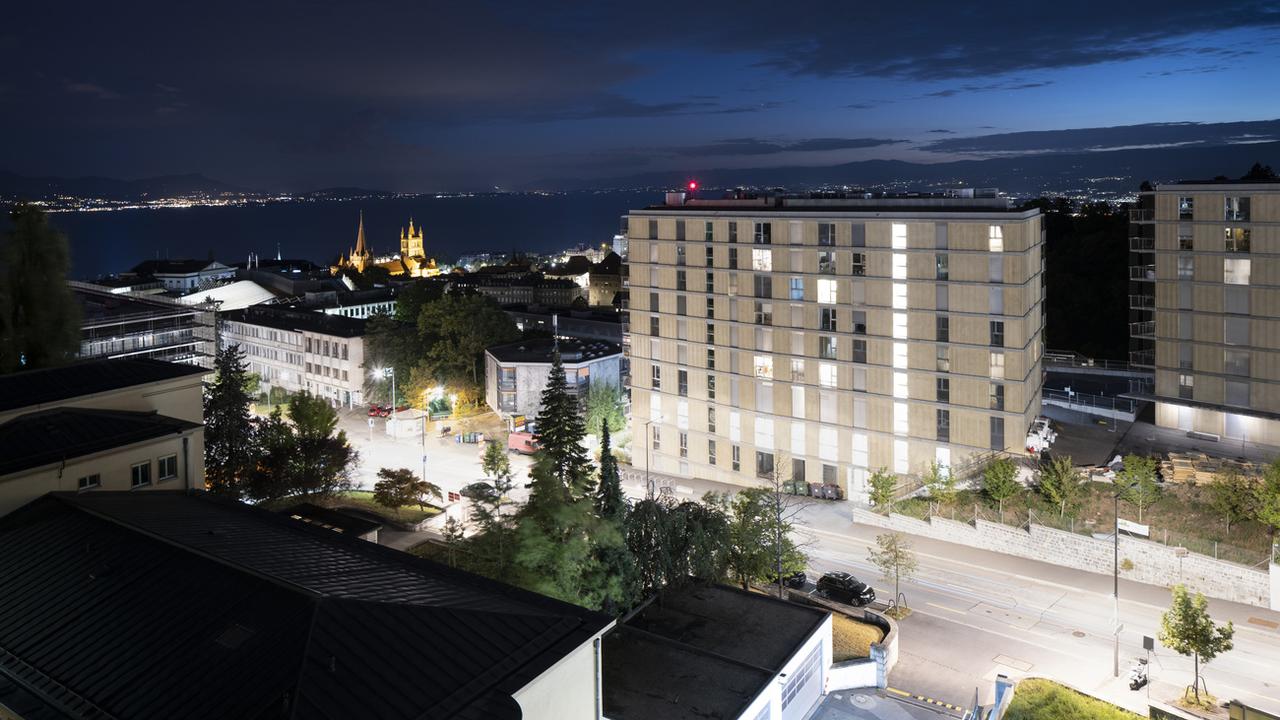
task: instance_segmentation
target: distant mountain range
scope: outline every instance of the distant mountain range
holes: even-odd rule
[[[30,177],[0,170],[0,200],[48,200],[59,197],[69,197],[115,201],[137,201],[149,198],[207,197],[214,196],[269,197],[275,194],[233,185],[198,174],[171,175],[129,180],[93,176],[73,178],[51,177]],[[353,187],[336,187],[315,190],[294,195],[301,198],[328,199],[393,195],[389,192]]]
[[[1054,153],[928,164],[889,160],[868,160],[829,166],[790,166],[734,169],[713,169],[653,172],[610,178],[584,179],[549,179],[530,185],[529,189],[574,190],[611,188],[678,187],[693,178],[705,187],[784,187],[794,189],[841,185],[868,187],[899,184],[920,189],[935,187],[996,187],[1011,194],[1032,195],[1075,192],[1116,193],[1135,192],[1142,181],[1165,182],[1194,179],[1209,179],[1222,174],[1234,178],[1245,174],[1255,161],[1280,168],[1280,142],[1250,144],[1121,150],[1066,154]]]

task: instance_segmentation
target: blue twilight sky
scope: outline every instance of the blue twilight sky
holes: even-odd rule
[[[1064,152],[1153,145],[1221,144],[1280,139],[1280,3],[1247,1],[1018,3],[704,2],[698,4],[582,2],[302,2],[189,4],[136,1],[124,3],[28,3],[7,10],[0,41],[0,169],[30,175],[137,177],[194,172],[250,188],[296,190],[346,184],[409,191],[537,186],[556,178],[613,178],[647,171],[827,164],[874,158],[927,162],[1034,152]]]

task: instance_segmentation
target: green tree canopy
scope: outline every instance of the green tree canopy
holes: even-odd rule
[[[896,499],[897,485],[897,477],[884,468],[879,468],[868,478],[869,498],[870,502],[876,509],[885,513],[891,512],[893,503]]]
[[[894,584],[894,602],[901,596],[900,582],[913,576],[918,566],[917,559],[909,541],[902,535],[897,533],[887,533],[876,536],[877,547],[869,550],[868,558],[881,572],[885,580]]]
[[[1068,507],[1076,508],[1083,499],[1086,491],[1083,478],[1076,470],[1070,456],[1057,456],[1041,466],[1038,475],[1037,490],[1046,500],[1060,507],[1060,518],[1064,516]]]
[[[424,511],[430,497],[440,501],[443,497],[440,487],[414,474],[412,470],[405,468],[394,469],[382,468],[377,473],[378,480],[374,486],[374,498],[377,503],[386,507],[397,510],[401,507],[415,504]]]
[[[806,558],[791,537],[792,524],[788,516],[779,517],[777,510],[778,499],[772,488],[763,487],[742,489],[733,497],[728,518],[728,570],[745,590],[751,582],[763,583],[776,582],[783,576],[805,569]],[[777,570],[780,557],[782,566],[781,573]]]
[[[1144,510],[1158,500],[1162,491],[1156,479],[1156,464],[1154,458],[1130,454],[1125,456],[1122,470],[1117,472],[1113,481],[1115,491],[1121,499],[1135,506],[1138,511],[1138,522],[1142,521]]]
[[[1232,525],[1253,518],[1257,507],[1256,487],[1258,483],[1254,478],[1228,469],[1218,475],[1217,480],[1207,487],[1211,506],[1225,520],[1228,533]]]
[[[622,430],[626,423],[621,389],[617,385],[603,382],[593,382],[588,391],[586,406],[586,428],[588,433],[600,436],[602,424],[607,424],[610,431],[615,432]]]
[[[0,243],[0,374],[21,370],[47,368],[63,364],[75,358],[80,348],[80,306],[66,283],[70,264],[70,252],[66,237],[48,224],[45,213],[34,206],[19,203],[9,212],[12,228]]]
[[[1022,485],[1017,481],[1018,470],[1016,464],[1008,458],[1000,457],[989,462],[984,469],[981,478],[981,486],[984,493],[992,500],[997,501],[1002,523],[1003,521],[1003,502],[1013,497],[1023,490]]]
[[[1194,657],[1194,696],[1199,700],[1201,663],[1207,663],[1219,655],[1233,648],[1234,626],[1229,620],[1225,626],[1216,625],[1208,615],[1207,602],[1203,594],[1197,593],[1192,598],[1185,585],[1179,584],[1173,587],[1171,608],[1162,615],[1158,639],[1162,644],[1180,654]]]
[[[204,423],[206,484],[212,492],[239,499],[243,496],[244,486],[253,470],[257,451],[255,444],[254,425],[249,412],[250,396],[243,353],[237,344],[218,350],[214,363],[215,379],[204,388]]]
[[[335,409],[323,398],[304,392],[294,395],[289,406],[289,416],[295,427],[297,474],[297,492],[304,494],[330,495],[350,488],[350,474],[358,460],[358,455],[348,442],[345,431],[336,429],[338,419]]]
[[[571,501],[576,502],[587,496],[593,490],[592,469],[587,452],[582,443],[585,437],[585,426],[575,395],[570,392],[559,352],[554,353],[546,387],[541,395],[541,407],[536,420],[538,453],[547,457],[552,474],[563,483]]]
[[[921,477],[922,482],[928,491],[931,498],[943,505],[950,505],[955,501],[958,494],[957,480],[949,469],[934,460],[928,467]]]
[[[1280,530],[1280,459],[1266,466],[1261,483],[1255,488],[1254,513],[1257,520],[1270,527],[1272,539],[1274,544],[1277,530]]]

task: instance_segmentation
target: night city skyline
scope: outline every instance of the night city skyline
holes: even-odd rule
[[[23,110],[0,116],[2,169],[25,175],[139,177],[196,172],[247,189],[296,191],[343,184],[408,192],[554,186],[559,178],[612,178],[662,170],[821,165],[880,158],[926,163],[1028,153],[1261,142],[1280,138],[1273,92],[1280,10],[1268,2],[1234,2],[1207,7],[1188,3],[1080,4],[1052,13],[1006,4],[839,8],[812,14],[768,4],[696,4],[667,11],[649,6],[591,7],[481,3],[459,6],[246,5],[203,12],[142,3],[108,9],[80,4],[72,21],[34,3],[17,8],[0,34],[0,60],[15,71],[0,83],[0,103]]]

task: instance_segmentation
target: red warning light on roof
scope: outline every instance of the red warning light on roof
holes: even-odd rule
[[[688,189],[691,191],[697,190],[698,184],[696,181],[690,181],[688,184]]]

